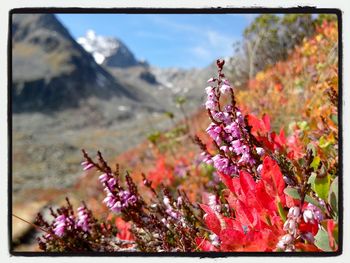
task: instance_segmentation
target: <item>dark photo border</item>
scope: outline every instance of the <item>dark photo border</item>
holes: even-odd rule
[[[209,258],[224,257],[250,256],[289,257],[329,257],[338,256],[343,253],[343,118],[342,114],[343,108],[342,104],[343,100],[343,70],[342,13],[341,9],[306,7],[276,8],[266,8],[262,7],[256,8],[159,8],[55,8],[17,8],[9,11],[7,52],[8,60],[8,96],[7,100],[8,104],[7,112],[8,122],[8,222],[8,245],[10,255],[31,257],[36,256],[52,256],[56,257],[61,256],[69,257],[76,256],[90,256],[94,257],[99,256],[103,257],[110,256],[156,257],[205,257]],[[96,14],[260,14],[267,13],[276,14],[301,13],[324,14],[335,14],[338,19],[338,90],[338,122],[339,144],[338,154],[339,162],[339,230],[338,251],[332,252],[228,252],[151,252],[147,253],[143,252],[60,252],[22,252],[14,251],[12,243],[12,222],[13,218],[12,213],[12,163],[13,165],[12,150],[12,75],[12,16],[15,14],[29,14],[31,13],[60,13],[73,14],[77,13]]]

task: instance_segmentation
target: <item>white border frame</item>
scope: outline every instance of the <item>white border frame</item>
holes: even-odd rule
[[[349,118],[350,114],[349,99],[349,92],[346,87],[349,82],[349,74],[346,74],[349,69],[350,29],[346,26],[350,24],[349,18],[350,8],[349,0],[338,0],[328,1],[324,0],[312,1],[299,0],[297,1],[286,0],[277,4],[272,1],[262,0],[258,1],[246,0],[244,1],[232,0],[153,0],[149,1],[145,0],[33,0],[29,1],[19,0],[6,0],[1,3],[0,14],[0,105],[0,122],[1,126],[0,133],[0,175],[0,198],[1,202],[0,213],[0,250],[1,262],[35,262],[39,263],[48,261],[53,262],[74,262],[78,261],[93,262],[97,260],[102,263],[111,261],[134,262],[150,262],[166,260],[170,260],[173,262],[206,262],[210,261],[223,262],[230,262],[237,260],[244,262],[261,262],[265,261],[278,262],[284,261],[289,262],[305,260],[309,263],[315,262],[319,263],[338,262],[350,262],[350,231],[348,221],[350,217],[348,208],[350,195],[346,192],[350,189],[348,178],[350,169],[350,151],[349,139],[350,141],[349,126],[346,117]],[[7,194],[8,158],[7,160],[8,148],[7,119],[7,52],[8,22],[9,10],[14,8],[29,7],[86,7],[105,8],[134,7],[193,8],[220,7],[269,7],[273,8],[286,7],[296,7],[299,6],[315,6],[319,8],[337,8],[341,10],[343,14],[343,158],[344,162],[343,171],[343,181],[344,185],[343,192],[343,204],[344,208],[343,219],[344,224],[343,233],[343,255],[331,258],[325,257],[309,257],[305,258],[293,257],[244,257],[210,258],[187,258],[173,257],[169,258],[157,257],[79,257],[28,257],[10,256],[8,244],[8,227]]]

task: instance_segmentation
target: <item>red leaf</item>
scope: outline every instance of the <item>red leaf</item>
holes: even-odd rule
[[[118,217],[115,220],[115,226],[118,228],[119,232],[118,231],[117,237],[124,240],[134,240],[134,237],[130,230],[131,230],[131,225],[129,222],[125,222],[122,218]]]
[[[245,236],[243,232],[244,231],[240,231],[232,229],[224,229],[226,230],[222,230],[219,236],[219,237],[221,241],[221,249],[224,251],[236,251],[240,249],[244,244],[245,240]]]
[[[203,238],[197,237],[196,236],[195,241],[197,246],[199,250],[206,251],[218,251],[218,249],[214,246],[207,240]]]
[[[253,178],[248,172],[244,171],[240,171],[239,180],[240,178],[240,184],[242,189],[245,194],[252,191],[255,191],[256,184]]]
[[[256,220],[252,213],[251,209],[245,205],[246,204],[240,201],[239,199],[236,203],[235,211],[236,213],[236,217],[237,219],[242,225],[249,226],[253,227]]]
[[[206,214],[214,214],[214,210],[213,212],[212,209],[207,205],[203,204],[199,204],[199,205],[202,209],[203,210],[204,210]]]
[[[224,221],[225,221],[226,227],[227,229],[231,229],[239,231],[242,231],[242,227],[240,223],[236,220],[232,218],[223,217]]]
[[[268,115],[267,114],[263,114],[263,115],[262,119],[267,133],[268,132],[271,130],[270,122],[270,119]]]
[[[209,206],[202,204],[200,204],[200,206],[206,213],[206,217],[205,215],[204,220],[207,226],[211,231],[217,235],[219,235],[221,230],[221,226],[220,221],[216,215]]]
[[[280,129],[280,133],[278,136],[277,134],[273,132],[271,135],[272,140],[274,143],[276,148],[278,148],[282,149],[286,147],[287,141],[285,137],[284,129],[282,128]]]
[[[268,115],[264,115],[262,120],[259,119],[255,116],[251,114],[248,114],[248,122],[251,127],[252,125],[252,133],[257,134],[265,134],[269,132],[270,130],[270,121]]]
[[[224,183],[231,192],[235,192],[235,187],[234,189],[232,178],[229,176],[222,173],[218,171],[218,173],[220,177]]]
[[[336,246],[337,248],[336,242],[334,236],[334,230],[336,226],[336,222],[335,224],[334,220],[330,219],[328,220],[327,221],[327,230],[329,238],[329,243],[331,248],[336,248],[337,250]]]
[[[266,156],[263,162],[263,166],[261,174],[262,179],[264,183],[267,194],[273,197],[274,197],[277,202],[280,201],[284,206],[285,204],[285,197],[284,193],[285,185],[282,174],[278,165],[275,161],[268,156]]]
[[[307,233],[305,232],[310,232],[314,237],[317,234],[318,230],[318,225],[315,221],[315,223],[306,223],[303,221],[301,221],[299,225],[299,228],[300,232]]]
[[[265,187],[262,181],[259,181],[256,188],[257,188],[256,195],[258,201],[260,205],[271,212],[272,210],[273,212],[277,211],[277,208],[273,197],[272,197],[266,193]]]
[[[309,244],[298,242],[295,245],[296,249],[299,250],[307,252],[320,252],[321,250],[316,247],[316,246],[312,244]]]

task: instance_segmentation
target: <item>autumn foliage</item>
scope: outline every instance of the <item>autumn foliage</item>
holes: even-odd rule
[[[151,137],[138,148],[126,153],[115,161],[131,169],[123,174],[119,166],[109,165],[99,152],[95,161],[84,151],[83,170],[99,172],[93,184],[99,184],[97,199],[104,202],[106,217],[97,218],[83,215],[79,222],[68,226],[71,208],[53,214],[56,224],[47,224],[40,216],[38,224],[48,231],[38,242],[45,251],[56,251],[63,248],[61,244],[67,229],[70,243],[78,250],[83,234],[90,238],[85,245],[88,249],[96,251],[94,237],[110,251],[181,252],[215,251],[220,252],[326,252],[337,251],[339,247],[338,146],[338,67],[337,54],[338,40],[336,23],[326,21],[317,28],[314,36],[303,41],[290,55],[287,60],[279,62],[258,74],[244,87],[234,88],[223,74],[224,60],[217,60],[218,75],[208,80],[206,108],[194,115],[192,124],[180,122],[177,127]],[[116,228],[106,241],[96,231]],[[74,240],[74,231],[79,231],[79,239]],[[95,230],[94,236],[88,231]],[[185,128],[191,126],[191,131]],[[101,222],[102,227],[95,222]]]

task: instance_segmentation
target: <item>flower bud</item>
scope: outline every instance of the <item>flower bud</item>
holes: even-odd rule
[[[264,149],[260,147],[256,147],[257,154],[260,156],[262,156],[265,152],[265,150]]]
[[[309,222],[313,223],[314,219],[314,216],[312,211],[307,209],[303,212],[303,218],[305,222],[305,223],[309,223]]]
[[[288,215],[289,218],[295,218],[299,217],[300,213],[300,208],[295,206],[293,208],[292,206],[289,210]]]

